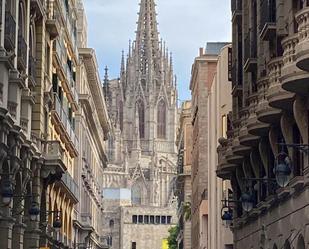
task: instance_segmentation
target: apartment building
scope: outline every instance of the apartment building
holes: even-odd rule
[[[208,99],[209,93],[217,67],[218,55],[218,51],[227,43],[208,43],[205,53],[204,48],[200,48],[199,56],[195,58],[192,68],[190,86],[192,101],[192,140],[192,171],[191,175],[192,183],[192,199],[191,208],[192,216],[191,220],[192,232],[192,248],[207,248],[208,240],[208,213],[209,209],[208,196],[208,188],[209,168],[207,164],[208,158],[208,117]]]
[[[228,130],[227,140],[221,144],[220,153],[221,160],[218,165],[218,176],[224,179],[231,179],[233,196],[229,204],[233,217],[232,225],[234,236],[234,248],[290,248],[305,249],[308,244],[308,216],[307,212],[308,194],[308,119],[308,106],[307,102],[308,88],[308,55],[307,16],[309,12],[309,1],[288,0],[284,1],[279,0],[263,1],[248,1],[232,0],[233,47],[232,80],[233,98],[231,124]]]
[[[221,217],[224,213],[225,209],[223,209],[224,204],[223,200],[228,197],[229,192],[231,191],[230,182],[227,180],[223,181],[222,179],[216,177],[216,173],[218,162],[221,158],[217,153],[217,149],[219,142],[225,141],[227,129],[229,122],[229,117],[232,110],[232,98],[231,75],[232,69],[231,65],[232,61],[232,49],[231,44],[227,44],[219,50],[212,52],[218,55],[216,72],[215,74],[209,91],[207,107],[208,117],[207,123],[208,131],[208,163],[207,161],[208,169],[208,228],[208,249],[233,249],[233,240],[232,233],[229,227],[222,221]]]
[[[185,101],[182,105],[180,112],[179,125],[176,144],[178,149],[177,174],[177,181],[176,194],[178,198],[178,211],[177,211],[179,230],[179,234],[177,240],[179,249],[191,249],[191,197],[192,193],[191,178],[192,144],[191,101]]]
[[[77,38],[78,2],[73,0],[53,1],[31,0],[1,0],[0,5],[0,67],[1,153],[0,192],[2,199],[0,221],[0,248],[74,248],[84,241],[75,234],[74,225],[81,217],[75,205],[81,200],[80,179],[82,175],[78,169],[82,164],[76,159],[81,157],[81,143],[85,142],[79,138],[84,134],[78,129],[78,117],[85,115],[80,107],[81,100],[78,93],[77,70],[79,66],[79,53],[77,47]],[[98,154],[96,159],[102,163],[96,163],[95,170],[96,184],[93,192],[97,199],[93,198],[92,214],[96,217],[101,206],[101,195],[97,189],[106,158],[104,148],[104,140],[109,128],[106,113],[103,95],[100,83],[93,75],[99,76],[92,49],[85,49],[82,55],[87,57],[83,65],[85,82],[97,88],[89,100],[102,99],[97,104],[100,128],[95,128],[88,123],[85,130],[100,131],[104,134],[100,143],[95,145],[94,153]],[[98,241],[99,219],[94,224],[94,234],[90,244]],[[97,113],[95,108],[92,112]]]

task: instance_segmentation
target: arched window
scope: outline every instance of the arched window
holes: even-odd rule
[[[302,235],[300,235],[298,239],[297,245],[297,249],[305,249],[305,243],[304,239]]]
[[[145,136],[145,113],[144,102],[143,104],[142,100],[138,100],[136,104],[137,112],[138,110],[139,124],[139,128],[140,138],[144,138]]]
[[[162,139],[166,138],[166,106],[164,100],[160,100],[157,107],[157,137]]]
[[[139,184],[135,184],[132,186],[131,193],[131,200],[133,205],[141,205],[141,200],[142,202],[141,198],[142,194],[141,188]]]

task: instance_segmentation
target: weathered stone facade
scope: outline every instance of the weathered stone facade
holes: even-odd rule
[[[231,124],[229,128],[227,140],[221,144],[221,161],[218,166],[218,175],[224,179],[231,179],[234,198],[238,202],[245,195],[250,195],[251,208],[247,208],[239,202],[233,205],[233,221],[234,245],[236,249],[249,248],[255,249],[260,248],[293,248],[302,249],[307,248],[309,243],[308,210],[308,174],[309,170],[307,149],[308,143],[308,82],[309,78],[308,69],[308,20],[309,6],[308,1],[289,0],[265,1],[261,0],[251,1],[232,0],[233,24],[233,108]],[[289,174],[286,184],[278,185],[278,165],[283,156],[285,161],[281,165],[290,169],[285,173]]]
[[[160,241],[168,236],[167,229],[171,223],[163,226],[167,228],[158,233],[160,225],[128,225],[128,221],[132,221],[131,213],[138,215],[146,215],[147,211],[156,210],[162,216],[170,216],[175,210],[173,187],[176,173],[176,145],[177,101],[176,80],[173,74],[172,58],[162,40],[159,40],[159,36],[156,19],[155,4],[153,0],[141,0],[139,16],[135,42],[130,43],[127,60],[122,55],[120,78],[116,80],[109,80],[106,74],[104,85],[104,90],[110,115],[113,125],[113,134],[111,134],[108,148],[109,164],[104,172],[103,189],[124,188],[131,189],[131,196],[129,206],[121,209],[122,214],[120,218],[120,236],[114,235],[127,241],[123,242],[113,242],[112,248],[134,248],[134,244],[128,245],[129,241],[136,242],[137,248],[152,248],[153,244],[157,249]],[[148,233],[140,232],[141,227],[148,229]],[[145,241],[149,241],[147,246],[140,246],[145,245]],[[116,204],[112,209],[118,208]]]

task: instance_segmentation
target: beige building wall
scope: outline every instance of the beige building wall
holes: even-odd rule
[[[232,109],[232,96],[231,94],[232,90],[229,71],[229,59],[231,59],[231,45],[226,45],[220,52],[218,56],[218,60],[216,72],[214,76],[208,98],[208,145],[209,143],[208,152],[208,162],[207,164],[209,168],[208,177],[208,198],[209,206],[208,217],[209,215],[208,224],[209,227],[208,232],[208,249],[224,249],[231,248],[233,242],[232,233],[228,227],[227,228],[221,219],[222,200],[226,198],[227,196],[228,189],[230,185],[229,181],[224,181],[221,179],[216,177],[216,173],[218,162],[218,156],[217,151],[218,143],[218,139],[223,137],[226,138],[226,134],[228,122],[228,115]]]
[[[208,189],[207,191],[208,183],[208,169],[206,164],[208,156],[207,154],[208,148],[208,143],[207,139],[208,133],[207,123],[208,117],[207,108],[208,100],[207,100],[213,77],[215,73],[217,64],[217,59],[215,55],[208,55],[204,54],[204,50],[200,48],[200,54],[195,60],[192,69],[190,86],[192,97],[192,123],[193,127],[192,168],[192,202],[191,206],[192,212],[192,248],[194,249],[207,247],[207,231],[205,231],[208,221]]]

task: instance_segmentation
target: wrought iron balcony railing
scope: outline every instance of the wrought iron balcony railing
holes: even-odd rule
[[[22,70],[26,70],[27,60],[27,45],[25,40],[23,36],[21,35],[19,35],[18,38],[18,63]]]
[[[10,12],[6,10],[5,15],[5,48],[10,51],[14,51],[15,49],[16,28],[16,23],[14,18]]]
[[[77,184],[70,174],[69,173],[67,170],[64,174],[63,174],[61,179],[64,184],[68,189],[74,197],[74,199],[75,197],[77,201],[78,200],[79,192],[78,194],[79,189]]]

